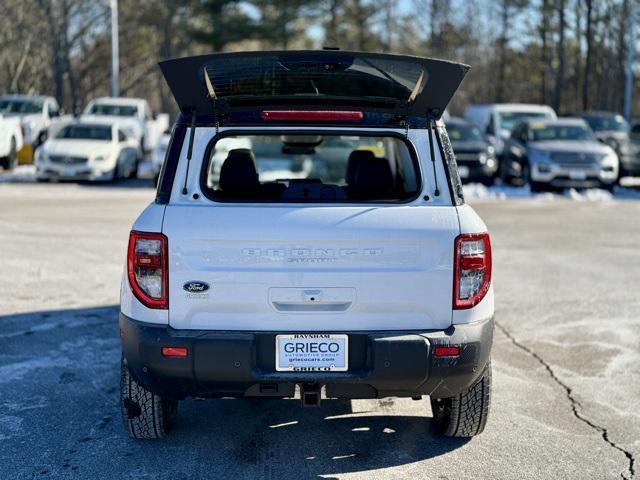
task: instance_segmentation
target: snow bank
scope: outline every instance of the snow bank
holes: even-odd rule
[[[576,201],[604,202],[614,200],[640,200],[640,189],[617,186],[614,189],[613,193],[606,190],[594,188],[581,190],[577,190],[573,188],[557,193],[546,192],[544,193],[532,193],[528,185],[522,187],[518,187],[503,185],[495,185],[488,187],[481,184],[472,183],[472,184],[463,185],[463,192],[466,199],[471,200],[477,199],[482,200],[505,200],[513,198],[533,198],[538,200],[551,201],[555,199],[564,198]]]

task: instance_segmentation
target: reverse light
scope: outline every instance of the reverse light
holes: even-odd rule
[[[155,309],[168,309],[167,239],[163,234],[132,231],[130,235],[127,260],[128,279],[133,293],[138,300],[147,307]]]
[[[266,121],[282,121],[313,122],[360,122],[364,117],[362,111],[327,111],[323,110],[317,111],[313,110],[309,111],[303,110],[267,110],[261,112],[261,118]]]
[[[468,309],[478,304],[485,296],[489,289],[491,280],[491,253],[490,238],[488,232],[479,234],[463,234],[456,237],[454,245],[454,272],[453,309]]]

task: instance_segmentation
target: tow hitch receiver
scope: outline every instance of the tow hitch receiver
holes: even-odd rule
[[[300,385],[300,391],[301,399],[303,407],[319,407],[321,400],[321,387],[316,383],[304,383]]]

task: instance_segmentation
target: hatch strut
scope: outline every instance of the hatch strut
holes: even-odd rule
[[[184,183],[182,191],[182,194],[185,195],[188,193],[187,186],[189,171],[190,161],[192,157],[193,145],[194,137],[196,122],[196,111],[194,108],[192,111],[192,115],[189,140],[187,155],[187,160],[186,171],[184,179]]]
[[[440,193],[438,186],[438,180],[436,170],[435,155],[435,151],[433,141],[433,136],[435,133],[434,121],[431,115],[428,115],[427,120],[427,128],[429,136],[429,143],[430,153],[433,170],[434,183],[435,185],[434,196],[439,197]]]
[[[190,132],[187,156],[187,163],[182,192],[185,196],[188,192],[187,186],[190,162],[192,157],[194,137],[196,125],[196,109],[194,108],[191,113],[192,114]],[[206,68],[203,71],[205,84],[207,91],[207,97],[213,101],[214,107],[216,134],[217,135],[219,127],[219,121],[217,115],[216,103],[217,97]]]

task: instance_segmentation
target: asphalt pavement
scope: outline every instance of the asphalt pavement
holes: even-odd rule
[[[119,286],[128,232],[135,217],[154,196],[148,182],[132,181],[102,186],[67,184],[38,185],[30,183],[0,185],[0,479],[283,479],[314,478],[365,479],[617,479],[637,476],[640,447],[640,309],[640,200],[602,197],[578,202],[570,196],[546,195],[501,199],[501,195],[469,201],[486,221],[492,236],[497,327],[493,353],[493,404],[485,433],[469,441],[446,439],[434,435],[428,400],[325,401],[320,409],[302,409],[298,401],[209,400],[181,402],[177,428],[166,441],[135,441],[128,438],[121,424],[118,400],[119,348],[117,322]]]

